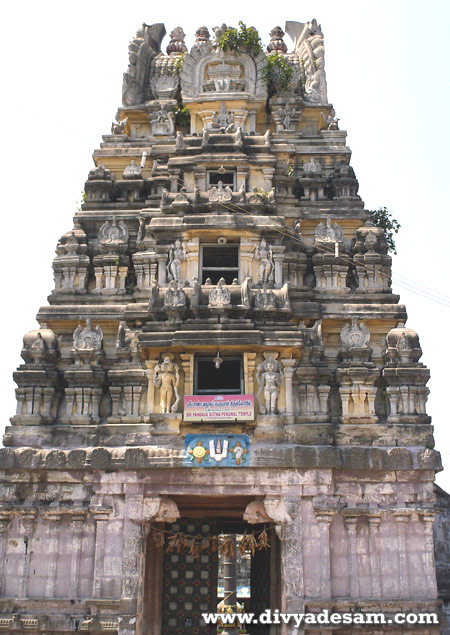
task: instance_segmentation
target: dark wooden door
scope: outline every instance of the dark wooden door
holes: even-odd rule
[[[271,608],[271,582],[270,578],[271,562],[271,549],[262,549],[255,552],[251,559],[250,582],[251,587],[250,606],[250,611],[258,616],[266,610]],[[266,625],[258,624],[258,625],[248,625],[248,633],[251,635],[269,635],[270,627]]]
[[[175,548],[170,554],[164,549],[162,592],[162,627],[161,631],[163,635],[216,635],[216,627],[203,622],[201,614],[207,612],[216,612],[217,600],[217,586],[218,554],[210,549],[201,551],[198,559],[194,559],[189,553],[189,549],[183,549],[179,554]],[[181,532],[186,535],[193,536],[208,536],[216,533],[215,521],[211,519],[182,519],[172,525],[166,525],[166,546],[171,533]]]

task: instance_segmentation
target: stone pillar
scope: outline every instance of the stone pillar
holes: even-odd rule
[[[255,133],[256,131],[256,110],[252,109],[250,109],[248,113],[249,119],[249,133]]]
[[[157,253],[158,273],[158,285],[163,287],[166,283],[167,278],[166,273],[167,273],[166,266],[168,257],[166,253]]]
[[[350,513],[345,513],[345,509],[343,513],[344,522],[346,527],[347,537],[348,570],[349,574],[350,598],[358,598],[360,595],[359,583],[358,564],[357,543],[356,536],[357,530],[358,514]]]
[[[399,560],[400,598],[405,599],[410,598],[410,589],[408,565],[408,559],[406,533],[407,528],[410,518],[410,510],[406,509],[404,510],[392,511],[392,515],[396,522],[397,526],[398,556]]]
[[[382,598],[381,579],[380,550],[378,530],[381,520],[381,514],[379,513],[373,512],[367,515],[369,527],[369,543],[370,563],[370,567],[372,587],[372,594],[373,598]]]
[[[143,519],[142,514],[136,514],[136,507],[143,507],[143,499],[141,495],[134,496],[129,494],[126,498],[126,510],[124,522],[124,554],[122,562],[122,584],[121,597],[124,599],[131,599],[136,597],[138,588],[139,574],[140,555],[143,548]]]
[[[92,593],[92,598],[101,598],[102,588],[102,580],[104,573],[104,560],[105,548],[107,537],[107,525],[111,511],[111,508],[107,507],[100,503],[95,502],[90,508],[90,510],[94,517],[96,525],[95,538],[94,571],[94,575]]]
[[[423,556],[424,572],[427,580],[428,592],[428,597],[431,599],[436,599],[438,595],[436,577],[434,552],[434,548],[433,525],[435,513],[434,511],[421,512],[421,517],[424,527],[424,547]]]
[[[191,353],[180,354],[182,365],[184,373],[184,395],[193,395],[194,369],[194,355]]]
[[[293,377],[296,363],[296,359],[281,359],[284,369],[285,388],[286,408],[286,415],[288,423],[294,423],[294,408],[293,385]]]
[[[147,372],[148,385],[147,394],[147,414],[155,413],[155,388],[153,379],[155,366],[158,364],[158,360],[146,360]]]
[[[237,166],[237,177],[236,188],[238,192],[243,185],[245,190],[247,189],[246,184],[246,180],[248,175],[249,169],[247,165],[243,164]]]
[[[263,167],[262,170],[264,178],[265,186],[264,188],[266,192],[270,192],[272,188],[272,180],[275,172],[275,168],[271,167]]]
[[[86,512],[80,511],[72,514],[70,524],[72,531],[72,538],[71,557],[70,572],[69,597],[74,599],[78,597],[78,592],[80,577],[80,562],[83,527],[86,516]]]
[[[247,276],[252,277],[252,264],[254,256],[254,252],[256,243],[255,241],[251,241],[241,236],[240,247],[240,282],[242,283]]]
[[[254,374],[256,353],[252,353],[244,352],[244,388],[245,394],[250,395],[254,395]]]
[[[331,569],[330,564],[330,539],[329,541],[330,525],[333,517],[336,513],[336,510],[326,509],[315,509],[315,514],[319,524],[320,538],[320,578],[321,598],[331,598],[331,578],[330,573]]]
[[[18,592],[17,594],[19,598],[25,598],[27,595],[27,586],[29,571],[30,558],[34,521],[37,515],[37,510],[20,510],[19,530],[20,536],[23,536],[24,546],[24,554],[20,569],[20,576]]]
[[[5,594],[5,566],[7,546],[7,534],[10,527],[10,518],[13,512],[9,510],[0,510],[0,597],[3,597]]]
[[[284,256],[285,246],[272,246],[273,257],[275,268],[274,277],[275,275],[275,280],[274,280],[276,288],[281,288],[283,284],[283,280],[282,271]]]
[[[180,170],[178,169],[170,168],[172,169],[169,169],[170,189],[170,193],[174,193],[178,192],[178,183]]]
[[[49,598],[53,598],[55,593],[56,577],[59,550],[61,513],[57,510],[42,513],[42,517],[47,521],[48,525],[49,547],[47,552],[48,558],[48,564],[47,577],[45,591],[45,597]]]
[[[282,610],[286,612],[301,612],[304,600],[303,550],[302,545],[302,532],[300,514],[300,498],[286,500],[286,502],[292,522],[287,523],[282,527],[281,536],[282,540],[281,549],[281,556],[282,578],[284,589]]]

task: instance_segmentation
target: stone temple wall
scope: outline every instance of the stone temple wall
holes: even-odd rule
[[[47,305],[38,310],[39,327],[24,335],[21,366],[15,372],[17,408],[0,449],[0,632],[74,632],[169,635],[189,632],[205,604],[199,593],[171,608],[166,597],[170,580],[184,576],[182,566],[165,566],[164,547],[153,537],[182,520],[203,518],[238,523],[241,532],[264,525],[271,531],[270,580],[265,601],[285,612],[321,611],[440,612],[442,624],[414,628],[418,634],[445,632],[445,607],[448,603],[448,505],[445,493],[434,489],[435,472],[442,469],[426,407],[429,371],[420,361],[422,353],[417,333],[406,325],[406,309],[391,287],[391,260],[384,230],[372,223],[360,197],[346,137],[327,95],[322,30],[314,21],[285,24],[294,46],[289,53],[281,27],[273,28],[267,49],[221,47],[227,27],[199,28],[192,49],[187,51],[181,26],[173,29],[166,55],[160,51],[165,25],[142,26],[129,46],[129,65],[123,82],[123,100],[109,134],[104,135],[85,185],[85,199],[71,229],[59,239],[53,265],[55,284]],[[207,396],[227,401],[212,379],[225,363],[232,362],[236,405],[220,406],[215,420],[208,419]],[[297,635],[293,626],[271,626],[270,635]],[[213,580],[214,574],[198,560],[198,580]],[[192,414],[188,407],[193,398],[205,410]],[[285,81],[266,72],[273,63]],[[177,626],[177,610],[190,630]],[[256,597],[263,583],[252,586]],[[337,626],[332,632],[354,632]],[[212,633],[202,625],[196,633]]]

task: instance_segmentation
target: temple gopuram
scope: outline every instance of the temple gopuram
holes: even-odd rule
[[[426,407],[429,375],[416,332],[407,323],[406,309],[392,288],[390,248],[383,229],[373,224],[360,196],[346,137],[327,95],[323,32],[314,20],[274,27],[264,47],[254,27],[199,27],[190,51],[182,27],[173,28],[165,53],[160,49],[166,30],[163,24],[143,25],[128,46],[129,64],[123,79],[122,102],[109,133],[103,136],[84,186],[84,200],[68,231],[59,239],[53,264],[54,288],[37,315],[38,326],[23,337],[22,363],[15,373],[17,408],[0,449],[0,633],[118,633],[122,635],[294,635],[313,632],[354,633],[358,627],[341,625],[250,624],[241,628],[205,624],[202,612],[330,612],[437,613],[442,624],[364,627],[365,633],[443,633],[442,593],[438,592],[433,528],[439,508],[449,511],[448,495],[441,491],[437,500],[433,478],[442,467]],[[444,554],[440,565],[450,599],[450,565]],[[449,535],[448,522],[438,532],[442,554]]]

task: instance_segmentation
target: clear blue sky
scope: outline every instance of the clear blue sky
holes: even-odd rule
[[[353,152],[352,163],[360,183],[360,193],[368,209],[386,205],[402,225],[393,271],[450,296],[449,263],[450,224],[447,198],[449,131],[450,2],[436,0],[320,1],[270,3],[229,1],[221,5],[205,1],[160,3],[104,1],[65,3],[48,0],[42,3],[30,2],[10,3],[1,25],[2,98],[2,243],[3,289],[0,428],[15,411],[13,371],[18,364],[23,334],[35,326],[34,316],[53,286],[51,264],[58,237],[72,227],[72,218],[92,162],[91,155],[108,129],[120,102],[122,74],[127,67],[127,46],[141,23],[164,22],[168,31],[181,24],[191,44],[196,28],[204,24],[210,28],[224,22],[235,26],[239,20],[256,27],[266,43],[271,28],[288,20],[307,21],[315,17],[322,25],[325,36],[328,94]],[[450,309],[395,285],[409,311],[408,325],[418,331],[424,352],[423,361],[431,367],[429,411],[433,416],[436,440],[448,469],[437,480],[450,491],[450,435],[447,408],[449,344],[448,326]]]

